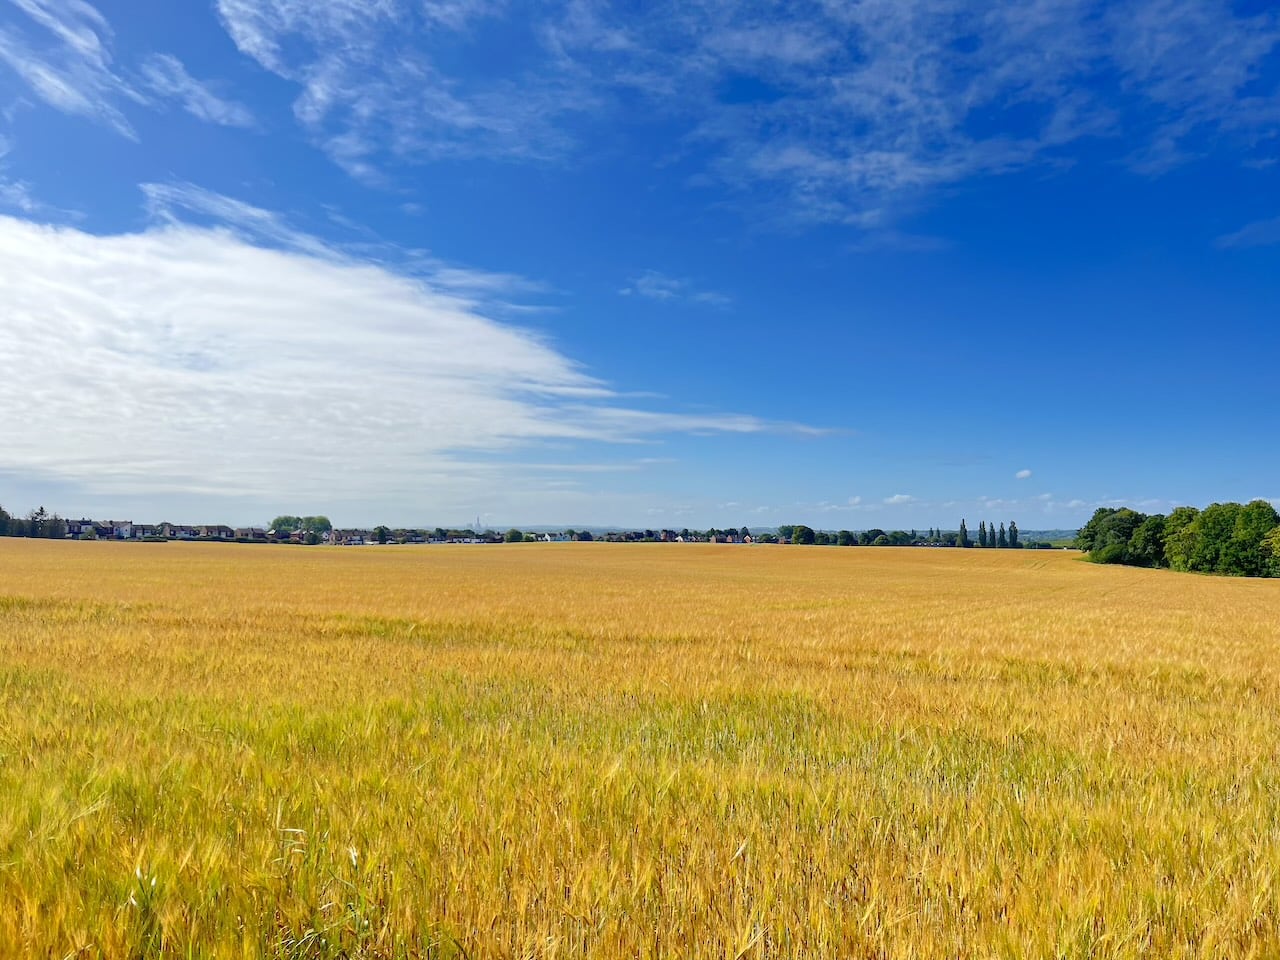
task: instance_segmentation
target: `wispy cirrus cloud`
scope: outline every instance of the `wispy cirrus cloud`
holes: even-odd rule
[[[181,61],[169,54],[154,54],[144,59],[137,73],[116,64],[113,53],[114,31],[105,16],[86,0],[9,0],[24,17],[0,18],[0,57],[40,100],[59,111],[97,121],[134,140],[138,134],[121,108],[129,104],[158,108],[172,99],[198,119],[221,125],[247,127],[254,122],[246,106],[220,98],[209,85],[190,76]]]
[[[265,500],[285,489],[302,498],[410,503],[483,481],[489,489],[520,482],[526,471],[491,460],[552,445],[555,450],[656,441],[669,434],[819,432],[737,413],[695,413],[635,406],[534,332],[493,318],[485,296],[503,282],[483,283],[475,270],[470,294],[351,256],[291,229],[284,217],[186,186],[151,188],[147,196],[169,218],[138,234],[102,236],[0,216],[0,281],[6,292],[6,344],[21,344],[25,363],[0,346],[0,359],[15,371],[0,382],[0,403],[7,412],[5,468],[116,493],[217,493]],[[178,210],[228,214],[228,227],[195,226],[179,219]]]
[[[637,296],[661,302],[683,302],[718,307],[726,307],[732,304],[732,298],[718,291],[699,289],[692,280],[672,277],[655,270],[646,270],[631,278],[627,286],[620,289],[619,293],[625,296]]]
[[[26,213],[35,213],[41,206],[31,193],[30,185],[23,180],[13,180],[5,174],[5,159],[11,150],[10,141],[6,138],[0,135],[0,206]]]
[[[731,4],[718,0],[619,6],[600,0],[559,0],[530,13],[493,0],[438,2],[327,0],[217,0],[223,24],[242,52],[299,87],[294,113],[317,142],[354,175],[376,180],[388,165],[460,156],[546,161],[571,156],[586,127],[677,128],[682,151],[700,151],[701,174],[792,220],[838,221],[880,231],[946,188],[973,178],[1068,166],[1093,144],[1138,171],[1152,174],[1230,141],[1246,154],[1280,121],[1280,94],[1268,71],[1280,40],[1280,10],[1244,13],[1225,0],[1039,0],[1035,3],[994,5],[968,0],[877,0],[854,4],[823,0],[786,6]],[[482,26],[497,27],[519,56],[487,57]],[[457,66],[484,61],[484,72]]]
[[[143,64],[141,73],[149,88],[160,97],[176,101],[189,113],[201,120],[218,125],[249,128],[254,125],[253,113],[245,105],[219,97],[208,85],[190,76],[181,62],[175,57],[165,53],[150,56]]]
[[[127,137],[135,137],[134,129],[117,105],[123,99],[141,102],[145,99],[114,69],[111,52],[112,31],[106,19],[92,6],[82,0],[12,0],[14,6],[29,18],[26,24],[38,29],[23,29],[19,21],[0,22],[0,58],[25,82],[33,94],[55,109],[101,122]]]
[[[264,68],[298,85],[294,114],[319,147],[350,174],[365,181],[381,181],[383,164],[393,160],[480,156],[533,160],[562,156],[570,139],[556,121],[585,108],[593,98],[590,90],[566,76],[535,69],[503,74],[500,68],[477,75],[450,74],[439,67],[437,50],[465,46],[475,22],[494,16],[505,5],[485,0],[460,0],[415,4],[400,0],[374,0],[371,4],[349,0],[217,0],[217,11],[236,47]]]
[[[1280,217],[1276,217],[1252,222],[1233,232],[1219,237],[1215,241],[1215,245],[1222,249],[1239,249],[1275,245],[1280,244]]]

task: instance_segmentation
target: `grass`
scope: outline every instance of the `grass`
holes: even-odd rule
[[[1280,951],[1280,584],[1088,565],[1063,552],[579,544],[470,548],[292,549],[230,545],[0,542],[0,956],[103,957],[1265,957]]]

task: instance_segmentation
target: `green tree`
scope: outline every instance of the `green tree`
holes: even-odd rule
[[[303,529],[303,518],[297,516],[284,515],[274,518],[268,529],[276,531],[277,534],[289,534]]]
[[[972,546],[972,542],[968,536],[966,524],[964,519],[962,519],[959,530],[955,540],[956,546],[966,548]]]
[[[1168,565],[1165,555],[1165,534],[1166,516],[1155,514],[1147,517],[1135,530],[1126,548],[1127,562],[1134,565],[1146,567],[1163,567]]]
[[[1262,551],[1265,560],[1263,576],[1280,577],[1280,526],[1277,526],[1263,538]]]
[[[383,525],[378,525],[373,531],[375,540],[380,544],[387,544],[391,532],[389,528]]]
[[[1218,572],[1232,575],[1256,577],[1265,575],[1268,559],[1264,552],[1263,542],[1273,528],[1280,523],[1280,516],[1270,502],[1261,499],[1252,501],[1240,509],[1230,539],[1223,547]]]
[[[506,542],[510,543],[523,542],[524,538],[523,532],[515,528],[511,528],[506,533],[504,538]]]
[[[1008,544],[1006,531],[1003,521],[999,527],[996,546],[999,548],[1007,548]]]
[[[1127,552],[1129,544],[1139,526],[1147,519],[1145,515],[1127,508],[1114,509],[1102,517],[1094,530],[1093,544],[1089,557],[1097,562],[1103,551],[1107,551],[1107,562],[1124,564],[1128,562]]]
[[[1199,515],[1199,510],[1193,507],[1183,506],[1174,509],[1166,519],[1164,533],[1166,562],[1173,570],[1186,571],[1191,570],[1191,555],[1196,533],[1191,527]]]
[[[813,545],[816,541],[816,532],[811,528],[804,525],[796,525],[792,531],[791,543],[799,545]]]
[[[312,533],[320,535],[329,533],[332,529],[332,525],[328,518],[324,516],[310,516],[301,518],[299,526],[294,529],[301,529],[308,533]]]
[[[791,542],[796,528],[794,525],[782,525],[777,528],[778,538],[780,542]]]
[[[1019,534],[1016,522],[1010,520],[1008,535],[1008,546],[1012,549],[1017,549],[1021,547],[1019,539]]]
[[[857,538],[850,530],[839,530],[836,536],[836,542],[838,546],[851,546],[857,544]]]
[[[1087,552],[1092,552],[1096,544],[1098,529],[1106,518],[1118,511],[1114,508],[1101,507],[1096,509],[1090,520],[1078,532],[1076,542],[1077,549]]]
[[[980,524],[978,538],[978,543],[980,547],[985,548],[988,546],[988,536],[985,521],[980,521]]]
[[[41,538],[46,536],[46,531],[45,526],[49,519],[49,514],[42,505],[36,509],[29,512],[27,518],[27,527],[26,536],[32,538]]]
[[[1187,569],[1194,572],[1217,573],[1236,572],[1231,558],[1225,556],[1243,507],[1237,503],[1214,503],[1204,509],[1181,533],[1181,539],[1187,550]]]
[[[0,506],[0,536],[8,536],[10,532],[10,527],[12,519],[10,514]]]

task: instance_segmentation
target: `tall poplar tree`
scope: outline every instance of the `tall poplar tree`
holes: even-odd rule
[[[1005,527],[1002,521],[999,527],[997,545],[998,548],[1006,548],[1008,544]]]
[[[1021,545],[1019,541],[1019,534],[1016,522],[1010,520],[1008,539],[1010,548],[1019,548]]]
[[[960,547],[970,547],[972,544],[968,536],[965,520],[962,519],[956,541],[956,545]]]
[[[978,540],[979,546],[983,548],[988,547],[988,539],[985,521],[980,521]]]

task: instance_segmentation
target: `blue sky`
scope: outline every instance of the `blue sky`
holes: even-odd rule
[[[1127,503],[1147,510],[1280,494],[1280,9],[1268,2],[1042,0],[999,7],[956,0],[785,3],[448,0],[204,0],[181,4],[0,0],[0,494],[5,507],[152,520],[260,522],[277,513],[327,513],[337,522],[676,525],[809,523],[826,528],[919,527],[1016,519],[1024,529],[1077,526],[1097,505]]]

